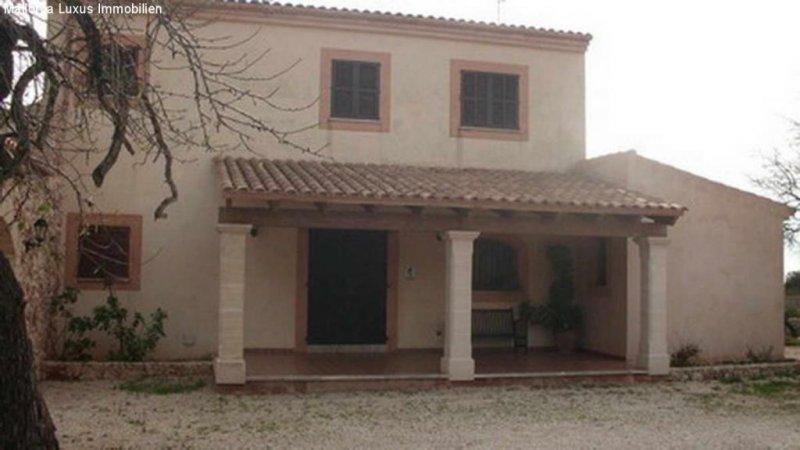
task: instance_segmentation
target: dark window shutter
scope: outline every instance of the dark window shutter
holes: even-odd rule
[[[134,96],[138,94],[139,86],[139,82],[137,70],[141,53],[140,49],[136,46],[130,45],[126,46],[113,43],[102,47],[101,62],[104,78],[113,91],[118,91],[130,96]]]
[[[473,290],[480,291],[517,291],[521,289],[517,265],[517,255],[514,247],[503,242],[490,239],[477,239],[474,244],[473,261]]]
[[[331,116],[341,118],[364,119],[379,120],[380,102],[380,64],[376,63],[357,61],[333,60],[332,67]]]
[[[84,280],[96,280],[105,282],[111,280],[123,280],[129,278],[130,228],[126,226],[91,226],[79,239],[78,278]]]
[[[461,125],[465,126],[501,129],[519,129],[519,77],[515,75],[467,71],[463,71],[461,75]]]

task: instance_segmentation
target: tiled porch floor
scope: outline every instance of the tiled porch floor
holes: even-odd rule
[[[391,353],[297,353],[290,351],[262,350],[246,350],[245,355],[248,379],[287,377],[364,376],[440,376],[439,364],[442,354],[440,350],[402,350]],[[627,372],[626,362],[622,359],[585,352],[563,355],[551,350],[532,350],[527,353],[505,349],[475,349],[476,375],[507,374],[521,374],[574,372]]]

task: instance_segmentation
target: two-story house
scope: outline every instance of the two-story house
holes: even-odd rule
[[[77,214],[68,215],[65,235],[67,284],[81,288],[87,309],[105,296],[97,270],[80,249],[111,252],[105,272],[116,275],[115,291],[127,307],[146,311],[161,307],[169,313],[165,338],[155,354],[159,359],[194,359],[213,356],[217,383],[238,384],[251,380],[317,375],[423,377],[469,380],[495,373],[544,373],[564,370],[667,374],[671,351],[686,343],[697,343],[709,360],[743,358],[748,348],[782,348],[782,223],[790,211],[783,205],[709,181],[628,152],[586,160],[585,134],[585,54],[591,36],[579,33],[411,16],[319,8],[232,2],[207,2],[197,14],[213,21],[202,30],[210,36],[254,35],[236,50],[253,55],[269,46],[271,55],[249,69],[261,75],[294,65],[289,75],[282,77],[274,100],[290,105],[314,105],[289,114],[275,113],[274,122],[288,128],[314,124],[301,138],[325,145],[318,156],[302,153],[265,138],[255,154],[194,154],[176,169],[182,196],[166,220],[152,221],[152,210],[164,194],[159,167],[131,161],[118,164],[115,174],[93,198],[99,212],[85,218],[124,245],[109,247],[79,234]],[[546,253],[554,244],[568,247],[573,258],[575,299],[583,311],[578,354],[564,355],[538,350],[514,353],[510,345],[475,338],[476,310],[484,320],[506,320],[484,310],[519,310],[520,302],[546,303],[554,273]],[[155,84],[192,96],[180,73],[149,66],[146,57],[135,66]],[[534,325],[526,339],[530,348],[553,347],[552,335]],[[158,59],[161,48],[149,48],[137,54]]]

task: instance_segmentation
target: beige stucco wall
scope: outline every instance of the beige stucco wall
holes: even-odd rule
[[[584,239],[579,241],[578,258],[576,262],[578,293],[578,300],[584,311],[582,348],[596,352],[624,358],[627,356],[627,272],[626,239],[614,238],[607,241],[607,285],[602,287],[596,285],[598,239]]]
[[[201,31],[206,37],[247,36],[257,31],[258,35],[235,50],[206,56],[217,60],[234,59],[244,52],[253,56],[270,47],[270,54],[251,69],[252,75],[272,75],[299,60],[297,67],[271,84],[257,86],[266,93],[280,86],[272,101],[291,107],[312,103],[310,108],[294,113],[260,110],[255,112],[280,129],[293,129],[318,122],[319,108],[315,101],[320,93],[320,54],[322,47],[391,53],[391,132],[383,133],[314,129],[294,136],[298,142],[313,148],[325,147],[323,155],[341,161],[506,168],[537,170],[563,169],[584,157],[584,54],[404,36],[372,34],[298,27],[234,23],[218,20]],[[86,188],[97,212],[143,215],[142,289],[116,292],[124,307],[147,313],[161,307],[167,311],[166,338],[159,344],[155,358],[183,359],[209,357],[216,352],[219,247],[216,228],[217,207],[222,204],[212,161],[214,154],[193,149],[173,149],[180,162],[174,171],[181,199],[168,209],[169,219],[153,221],[153,210],[167,193],[159,163],[147,164],[124,153],[101,189]],[[523,142],[450,138],[450,59],[462,59],[529,66],[529,140]],[[247,237],[247,286],[245,346],[251,348],[285,348],[293,346],[297,231],[289,230],[260,230],[257,237]],[[419,277],[411,282],[400,277],[400,347],[441,347],[441,340],[435,333],[443,321],[443,246],[432,246],[433,234],[401,236],[400,268],[410,263],[419,264]],[[150,67],[151,82],[163,89],[191,95],[185,74]],[[265,137],[253,140],[258,156],[281,158],[311,158]],[[87,313],[105,298],[105,291],[84,291],[78,313]],[[82,156],[72,162],[87,175],[102,153],[102,147],[86,162]],[[96,120],[96,142],[107,142],[110,128]],[[170,56],[157,47],[151,57],[162,65],[169,65]],[[71,196],[64,205],[69,212],[78,209]],[[189,106],[181,100],[168,105],[176,110]],[[233,136],[222,134],[213,137],[220,142],[229,141]],[[100,344],[96,352],[103,355],[108,347]]]
[[[670,352],[685,343],[699,344],[705,358],[715,360],[744,358],[748,348],[759,349],[772,346],[776,357],[780,355],[783,346],[782,327],[783,289],[783,254],[782,223],[786,209],[770,201],[638,156],[631,152],[588,160],[583,167],[595,174],[638,191],[675,201],[690,209],[670,231],[668,278],[668,337]],[[637,246],[629,242],[628,254],[630,270],[628,283],[630,312],[628,325],[630,334],[629,352],[633,350],[638,340],[639,267]]]
[[[209,59],[234,59],[231,53],[255,55],[269,47],[270,55],[252,67],[252,73],[261,76],[276,73],[299,61],[296,67],[272,83],[251,85],[267,91],[279,88],[272,100],[279,105],[295,107],[312,104],[311,108],[295,113],[276,112],[260,106],[253,111],[281,129],[293,129],[318,123],[319,105],[314,103],[320,93],[320,77],[321,65],[321,48],[382,52],[391,54],[391,130],[385,133],[332,130],[315,128],[292,138],[315,149],[327,145],[322,154],[342,161],[488,167],[539,170],[563,169],[585,157],[584,56],[579,53],[453,41],[386,34],[368,34],[357,32],[274,25],[265,26],[249,23],[227,23],[220,20],[202,29],[201,33],[209,37],[258,35],[237,49],[221,54],[207,53]],[[527,66],[529,70],[529,141],[519,141],[450,138],[450,65],[452,58]],[[152,68],[152,81],[166,89],[191,94],[185,77]],[[265,157],[308,157],[276,144],[273,138],[264,138],[255,142],[256,150]],[[167,56],[156,49],[153,59],[168,60]]]
[[[297,247],[298,231],[293,228],[259,228],[256,237],[248,238],[247,259],[244,341],[245,348],[293,348],[295,332],[295,304],[297,292],[296,274],[297,270]]]
[[[445,295],[445,260],[444,243],[436,238],[436,233],[418,232],[402,233],[398,235],[399,258],[398,297],[398,348],[441,348],[443,344]],[[410,266],[416,274],[412,280],[405,273]]]

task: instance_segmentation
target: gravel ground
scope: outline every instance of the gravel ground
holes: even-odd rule
[[[127,392],[108,382],[46,382],[43,387],[64,448],[366,448],[681,448],[800,448],[800,376],[753,381],[729,380],[725,382],[644,384],[608,387],[535,388],[519,387],[492,387],[449,389],[412,393],[395,392],[256,396],[219,395],[207,386],[195,392],[165,395]]]

